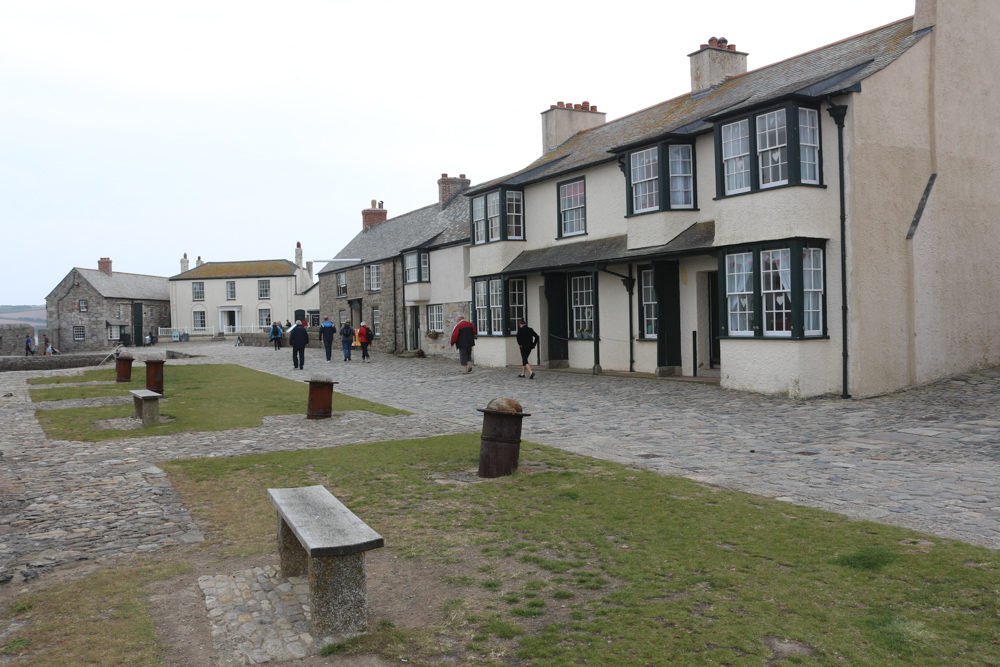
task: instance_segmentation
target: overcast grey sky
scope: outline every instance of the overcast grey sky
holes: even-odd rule
[[[181,254],[210,261],[293,258],[295,243],[301,240],[306,260],[333,257],[361,228],[361,212],[374,198],[384,201],[390,217],[436,202],[439,175],[464,173],[476,183],[510,172],[534,160],[542,151],[539,113],[555,102],[591,102],[613,119],[689,91],[688,55],[711,36],[725,37],[748,55],[751,70],[911,15],[915,0],[842,0],[835,5],[805,4],[801,0],[684,2],[635,0],[623,3],[523,1],[464,3],[175,0],[171,2],[0,0],[0,304],[38,304],[73,266],[97,268],[98,257],[112,257],[114,270],[165,276],[178,274]]]

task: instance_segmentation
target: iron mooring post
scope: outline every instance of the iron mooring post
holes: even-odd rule
[[[310,384],[306,419],[324,419],[331,418],[332,414],[332,405],[333,385],[338,384],[326,376],[313,376],[310,380],[304,381]]]
[[[165,361],[161,359],[148,359],[145,361],[146,371],[146,390],[158,393],[162,396],[164,392],[164,388],[163,369]]]
[[[518,465],[522,420],[531,414],[523,412],[520,404],[512,399],[501,398],[492,400],[485,409],[476,409],[484,414],[480,453],[478,476],[484,478],[493,478],[512,475],[517,469]]]

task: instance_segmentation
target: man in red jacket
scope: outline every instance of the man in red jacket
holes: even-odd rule
[[[472,368],[472,348],[475,344],[475,339],[478,335],[477,329],[473,323],[466,320],[463,316],[459,316],[459,319],[453,331],[451,342],[451,346],[457,346],[460,356],[460,362],[465,370],[461,371],[462,374],[467,374],[471,372]]]

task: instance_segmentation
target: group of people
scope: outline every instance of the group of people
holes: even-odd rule
[[[472,372],[472,351],[478,332],[474,324],[460,315],[458,321],[453,331],[450,344],[458,348],[460,363],[464,368],[459,374],[467,374]],[[518,329],[516,337],[521,356],[522,369],[518,377],[523,378],[534,379],[535,374],[531,367],[529,359],[531,353],[538,344],[540,339],[537,333],[527,325],[525,319],[521,318],[518,321]]]
[[[43,354],[45,356],[60,354],[59,350],[55,349],[50,342],[47,335],[44,335]],[[30,335],[26,337],[25,350],[26,356],[33,356],[36,354],[37,350]]]
[[[341,323],[339,333],[345,362],[351,361],[352,348],[356,336],[361,348],[363,362],[371,362],[369,347],[374,340],[374,332],[362,321],[356,332],[350,322]],[[292,349],[293,369],[304,369],[305,349],[310,341],[307,320],[293,323],[286,321],[289,344]],[[339,329],[325,316],[319,327],[319,336],[324,344],[326,363],[331,363],[333,342]],[[284,333],[279,322],[273,322],[269,336],[273,343],[276,351],[281,349],[281,343]]]

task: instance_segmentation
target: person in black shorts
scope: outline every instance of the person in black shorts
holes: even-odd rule
[[[518,377],[533,379],[535,375],[531,368],[529,361],[529,357],[532,351],[538,344],[540,339],[537,333],[527,325],[524,319],[519,319],[516,338],[521,354],[522,367],[522,372]]]

